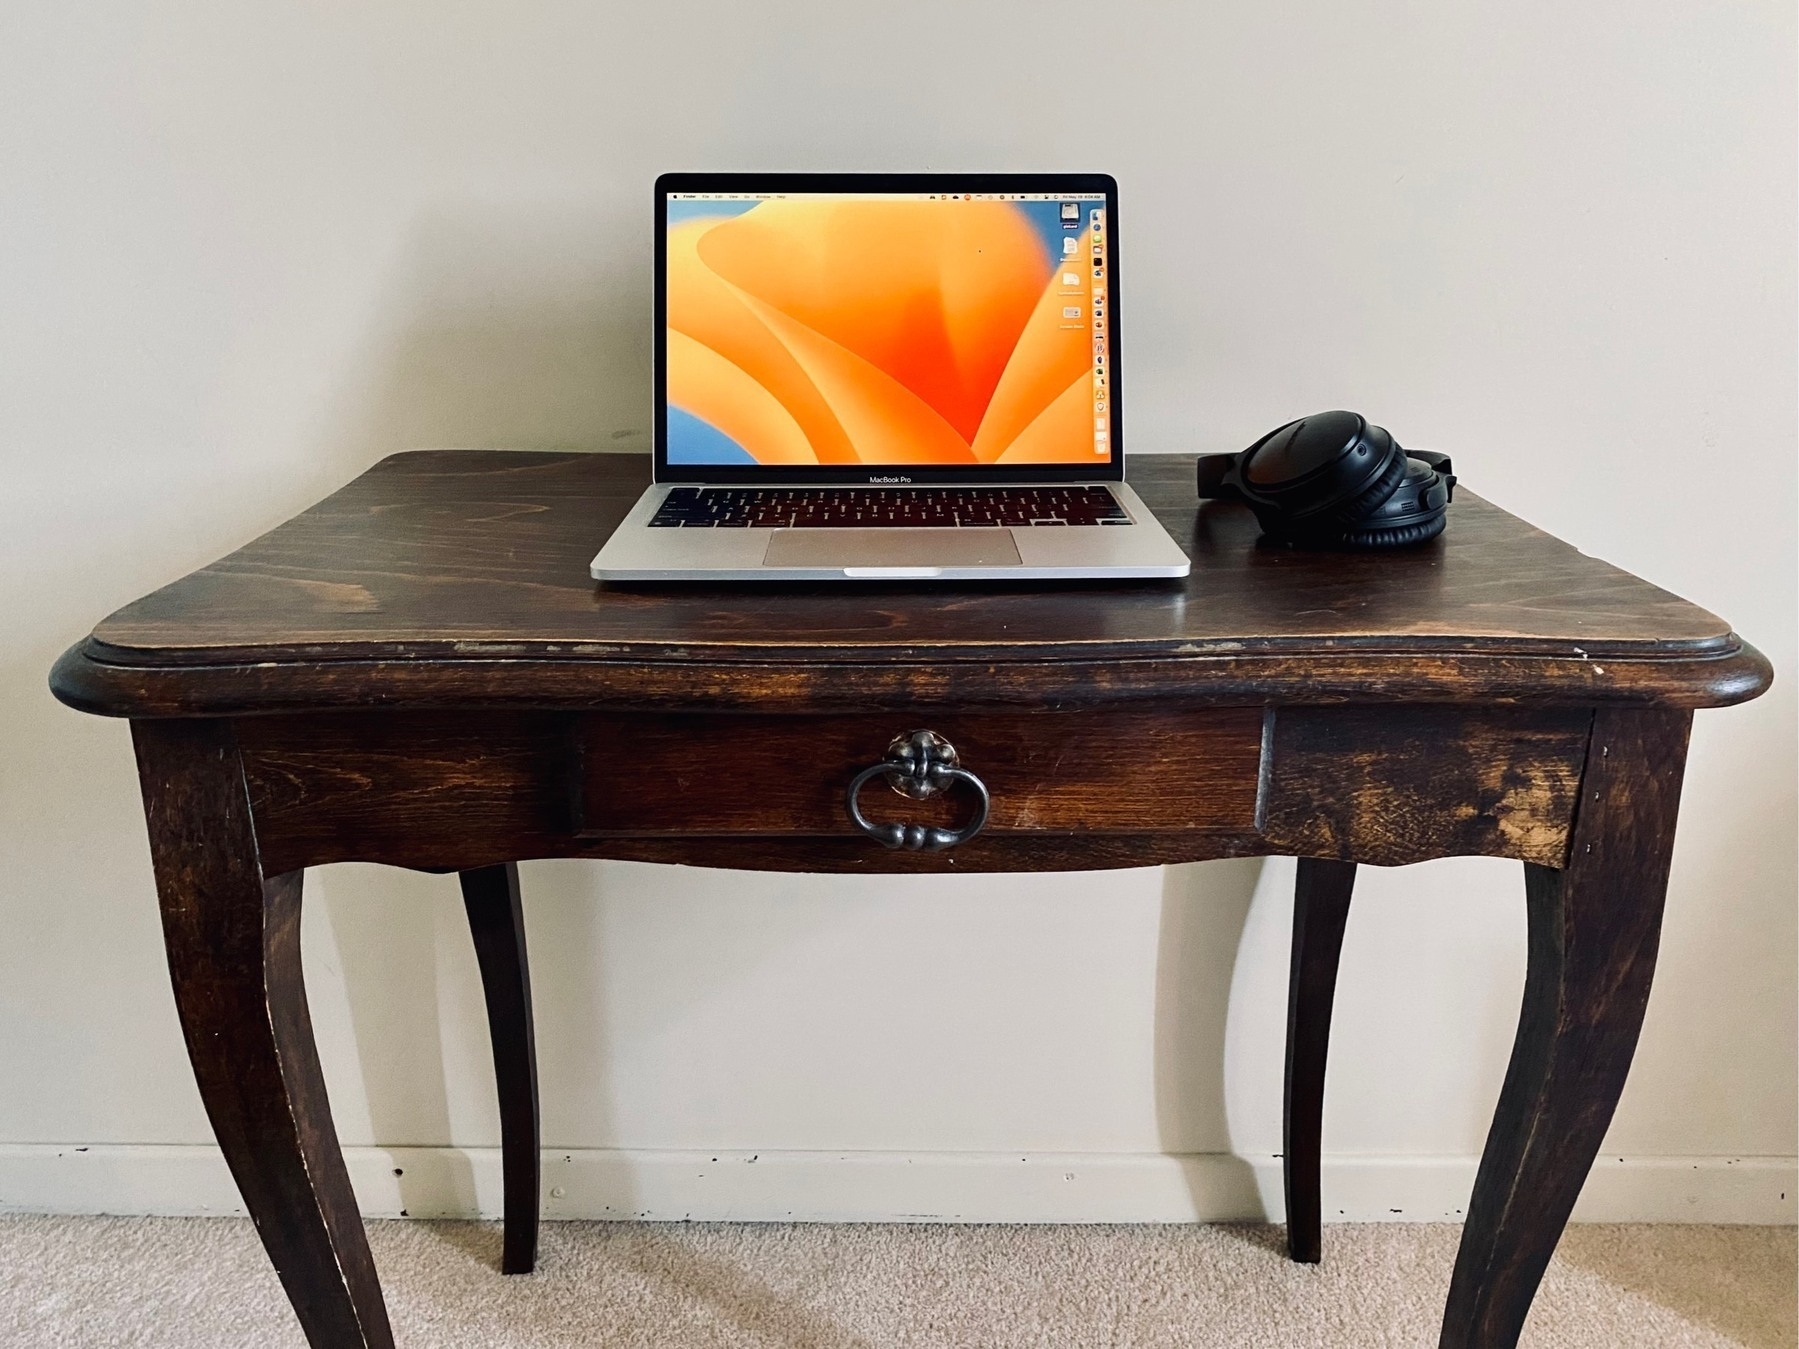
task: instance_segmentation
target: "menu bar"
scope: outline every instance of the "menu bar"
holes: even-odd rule
[[[1104,194],[1064,193],[939,193],[917,192],[868,192],[847,190],[815,192],[761,192],[667,193],[667,200],[733,202],[757,200],[832,200],[848,198],[876,200],[997,201],[1018,201],[1025,202],[1048,201],[1104,202]]]

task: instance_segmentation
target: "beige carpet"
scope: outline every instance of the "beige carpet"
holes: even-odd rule
[[[893,1345],[956,1349],[1180,1348],[1433,1346],[1459,1229],[1438,1224],[1327,1227],[1322,1267],[1294,1267],[1283,1258],[1279,1228],[546,1224],[539,1273],[504,1279],[496,1271],[500,1234],[493,1224],[372,1222],[371,1237],[401,1349],[604,1346],[608,1349],[868,1349]],[[13,1348],[302,1346],[297,1327],[248,1223],[239,1219],[0,1218],[0,1344]],[[1795,1345],[1795,1234],[1793,1228],[1581,1226],[1569,1230],[1537,1301],[1523,1344],[1581,1349],[1721,1348],[1786,1349]]]

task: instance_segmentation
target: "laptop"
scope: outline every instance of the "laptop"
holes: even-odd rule
[[[1109,175],[856,175],[666,174],[655,182],[654,482],[592,561],[592,576],[603,581],[954,581],[1179,577],[1189,573],[1189,559],[1123,480],[1115,182]]]

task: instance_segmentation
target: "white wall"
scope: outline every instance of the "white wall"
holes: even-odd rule
[[[0,11],[0,536],[6,571],[0,634],[0,1205],[180,1210],[229,1204],[172,1012],[126,729],[55,706],[43,682],[54,656],[112,608],[254,536],[395,449],[437,445],[645,449],[650,180],[664,168],[1108,169],[1120,178],[1133,451],[1234,449],[1283,418],[1334,405],[1363,409],[1410,444],[1452,451],[1469,488],[1730,618],[1781,671],[1768,698],[1698,717],[1657,994],[1587,1215],[1775,1219],[1792,1213],[1795,1136],[1795,43],[1791,5],[1327,4],[658,4],[238,5],[9,5]],[[1277,1150],[1289,862],[1025,878],[847,880],[561,863],[526,866],[555,1211],[1138,1216],[1256,1212]],[[1353,1216],[1454,1213],[1463,1201],[1509,1048],[1523,972],[1523,910],[1515,865],[1463,859],[1365,875],[1347,940],[1326,1117],[1327,1206]],[[342,1134],[352,1154],[372,1208],[494,1207],[495,1116],[476,978],[453,881],[343,866],[312,875],[305,943],[320,1041]]]

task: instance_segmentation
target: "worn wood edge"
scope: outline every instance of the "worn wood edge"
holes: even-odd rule
[[[93,658],[120,667],[188,668],[266,663],[503,660],[584,662],[594,660],[671,661],[735,664],[867,663],[872,655],[883,661],[982,664],[996,660],[1145,660],[1226,656],[1294,659],[1336,654],[1397,657],[1478,656],[1602,660],[1702,658],[1733,654],[1743,643],[1728,629],[1704,638],[1653,640],[1596,639],[1579,643],[1568,638],[1497,635],[1294,634],[1274,636],[1247,635],[1134,641],[1076,638],[941,640],[925,643],[872,641],[791,643],[660,641],[509,640],[451,636],[407,641],[292,640],[270,645],[233,646],[197,641],[189,645],[140,646],[106,634],[110,619],[102,622],[87,641]]]
[[[868,710],[937,704],[962,707],[1103,706],[1151,698],[1196,706],[1274,702],[1285,705],[1404,702],[1722,707],[1752,700],[1770,687],[1774,670],[1760,651],[1732,636],[1732,645],[1714,654],[1642,654],[1626,658],[1416,652],[1376,653],[1328,649],[1104,660],[1036,660],[957,664],[940,660],[758,663],[604,659],[599,657],[296,661],[151,666],[114,662],[110,648],[91,637],[65,651],[50,673],[50,689],[67,706],[98,715],[142,717],[215,716],[336,709],[510,707],[799,711]]]

